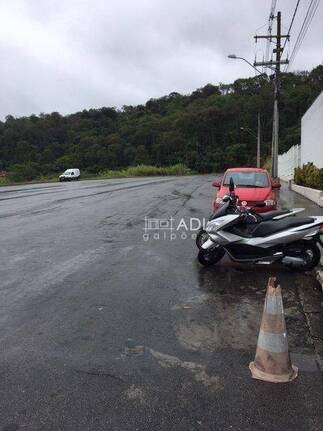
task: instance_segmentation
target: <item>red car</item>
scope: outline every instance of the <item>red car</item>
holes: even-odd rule
[[[267,170],[258,168],[233,168],[227,170],[222,178],[221,182],[213,182],[212,186],[219,188],[218,192],[213,203],[214,210],[216,210],[223,205],[222,199],[224,196],[229,194],[229,185],[231,176],[236,187],[235,192],[239,199],[240,203],[244,202],[244,205],[249,208],[254,206],[257,202],[266,202],[266,207],[255,208],[258,213],[276,210],[277,204],[276,195],[274,189],[278,189],[281,187],[280,183],[274,183]]]

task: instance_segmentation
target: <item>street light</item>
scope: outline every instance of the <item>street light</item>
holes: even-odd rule
[[[254,69],[261,75],[265,75],[269,81],[269,79],[268,76],[264,73],[262,72],[254,66],[254,65],[244,58],[236,55],[235,54],[231,54],[227,56],[229,57],[227,58],[234,59],[239,59],[244,61]]]

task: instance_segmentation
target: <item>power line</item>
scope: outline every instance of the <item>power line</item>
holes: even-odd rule
[[[296,41],[294,46],[292,52],[290,59],[290,64],[292,63],[300,47],[303,40],[308,29],[315,12],[319,2],[319,0],[311,0],[311,1],[308,8],[303,22]],[[289,66],[287,66],[285,70],[286,72]]]
[[[292,18],[287,34],[290,35],[291,27],[292,29],[293,24],[297,11],[300,1],[301,0],[298,0],[293,14]],[[286,38],[284,43],[282,53],[284,50],[287,42],[287,38]]]
[[[291,64],[294,60],[296,55],[298,52],[306,34],[318,7],[320,0],[311,0],[310,4],[307,10],[307,12],[300,30],[297,39],[293,48],[289,63],[285,69],[285,73],[287,71]]]

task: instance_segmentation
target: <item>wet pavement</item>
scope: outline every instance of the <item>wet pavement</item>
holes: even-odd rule
[[[320,287],[313,274],[298,274],[280,267],[236,265],[225,258],[220,264],[210,268],[201,267],[196,260],[197,249],[185,226],[191,218],[208,217],[214,190],[210,187],[211,175],[182,178],[150,178],[22,186],[0,189],[1,266],[0,271],[0,430],[123,430],[320,430],[322,425],[322,382],[309,327],[308,312],[322,302]],[[294,363],[300,367],[299,377],[290,384],[275,385],[250,379],[248,364],[254,357],[268,276],[276,276],[282,286],[290,350]],[[281,207],[306,206],[308,214],[323,215],[323,211],[308,201],[283,187],[280,193]],[[156,226],[156,219],[163,219],[163,228],[158,238],[153,230],[144,230],[146,216],[146,227]],[[170,222],[175,230],[169,231]]]

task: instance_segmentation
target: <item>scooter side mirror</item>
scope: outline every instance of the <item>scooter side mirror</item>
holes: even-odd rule
[[[217,181],[213,181],[212,183],[212,187],[219,188],[220,188],[221,184],[221,183]]]
[[[281,183],[277,182],[274,182],[272,185],[272,189],[280,189],[281,187]]]
[[[230,192],[234,192],[235,187],[234,184],[233,178],[231,176],[229,186],[229,190]]]

